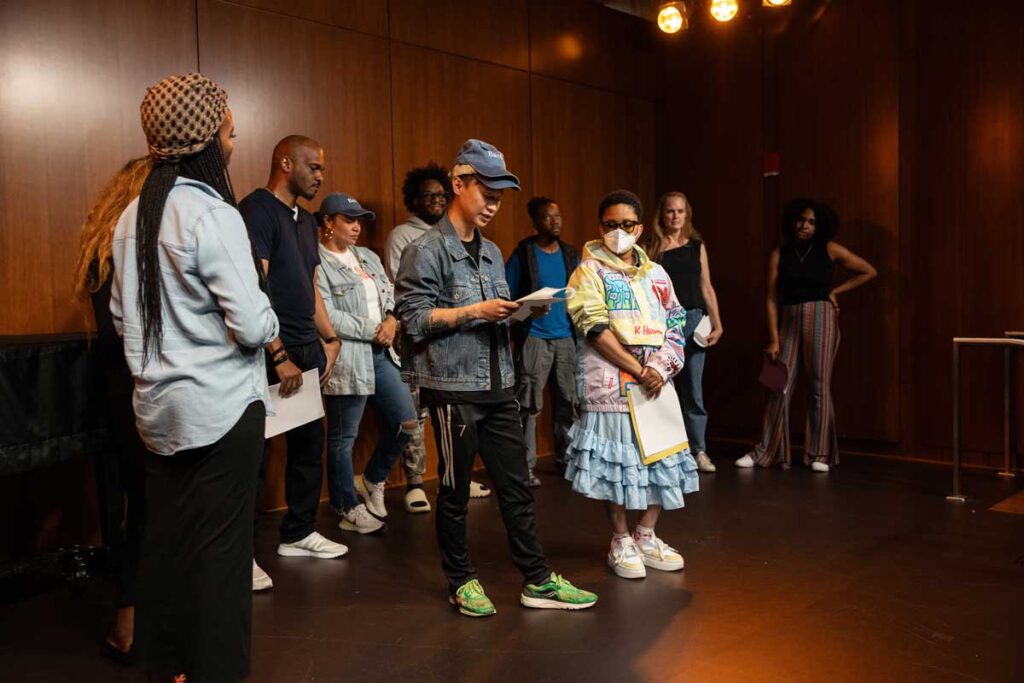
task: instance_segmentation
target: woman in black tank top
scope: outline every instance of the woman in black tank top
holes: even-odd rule
[[[838,447],[830,385],[834,358],[839,343],[838,316],[838,295],[856,288],[875,277],[877,272],[871,264],[833,240],[838,227],[838,217],[830,206],[808,199],[796,199],[787,204],[783,212],[783,244],[772,252],[769,263],[767,309],[769,340],[766,353],[772,361],[780,361],[787,367],[787,385],[782,393],[772,395],[764,415],[762,439],[755,449],[735,462],[738,467],[770,466],[779,462],[788,469],[791,459],[788,424],[789,403],[800,366],[806,364],[811,393],[805,438],[804,463],[817,472],[826,472],[838,462]],[[837,286],[832,286],[836,263],[856,275]]]
[[[707,417],[702,395],[702,377],[704,361],[704,348],[694,342],[694,332],[706,314],[710,319],[711,329],[706,338],[707,347],[716,344],[723,332],[716,294],[711,282],[707,253],[700,234],[693,226],[691,208],[686,196],[679,192],[670,192],[660,197],[652,229],[646,243],[647,256],[661,264],[671,278],[675,294],[686,311],[687,319],[684,331],[686,339],[686,357],[683,369],[674,379],[676,389],[679,395],[690,447],[695,456],[700,472],[715,472],[715,466],[707,455],[705,437]]]

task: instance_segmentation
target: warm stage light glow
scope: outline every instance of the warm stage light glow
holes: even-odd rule
[[[686,7],[684,3],[680,2],[671,2],[662,5],[657,18],[657,23],[661,31],[669,34],[673,34],[687,28],[689,24]]]
[[[738,11],[738,4],[736,0],[713,0],[710,7],[710,13],[715,19],[721,22],[727,22],[734,18]]]
[[[788,6],[792,4],[792,0],[763,0],[763,7],[779,7]]]

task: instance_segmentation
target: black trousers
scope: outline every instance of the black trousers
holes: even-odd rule
[[[287,510],[280,527],[280,539],[282,543],[291,543],[302,539],[315,531],[315,520],[320,498],[323,474],[324,426],[322,420],[317,420],[291,430],[285,434],[287,453],[285,473],[285,495]],[[323,373],[326,363],[323,347],[319,341],[286,347],[289,358],[304,372],[313,369]],[[266,440],[262,465],[260,469],[260,494],[264,487],[265,464],[270,451],[270,440]],[[268,364],[269,383],[274,384],[280,382],[273,368]]]
[[[524,583],[544,583],[551,573],[537,536],[532,497],[528,484],[528,471],[522,425],[516,400],[510,398],[499,403],[481,404],[438,404],[429,406],[439,459],[438,469],[439,485],[436,502],[436,527],[443,568],[452,592],[478,576],[469,555],[466,537],[466,524],[472,466],[478,451],[491,478],[505,526],[513,561],[524,576]]]
[[[172,676],[184,673],[190,683],[241,681],[250,671],[252,604],[252,519],[265,422],[265,408],[262,402],[251,403],[228,433],[211,445],[166,456],[147,454],[145,461],[147,513],[140,565],[135,642],[142,667],[151,673]]]

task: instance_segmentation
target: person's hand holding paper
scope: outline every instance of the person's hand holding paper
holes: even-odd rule
[[[571,298],[574,292],[571,288],[556,288],[546,287],[515,300],[520,306],[509,318],[515,322],[520,322],[529,317],[540,317],[547,313],[551,304]],[[548,308],[538,315],[533,311],[538,308]]]

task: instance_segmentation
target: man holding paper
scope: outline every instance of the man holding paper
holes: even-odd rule
[[[524,428],[531,487],[540,486],[540,481],[534,473],[537,460],[536,422],[543,407],[544,388],[553,377],[552,395],[556,468],[560,474],[564,472],[569,430],[575,417],[578,402],[575,382],[576,348],[575,333],[563,299],[552,303],[550,313],[535,319],[528,318],[511,326],[516,374],[516,392]],[[513,300],[546,288],[565,290],[569,276],[579,264],[579,255],[575,248],[560,240],[562,217],[558,206],[551,198],[535,197],[526,205],[536,234],[521,241],[504,267]]]
[[[451,171],[454,198],[444,218],[404,251],[396,280],[396,308],[403,334],[403,380],[420,388],[421,402],[429,408],[439,456],[436,523],[443,568],[449,584],[449,602],[465,615],[480,618],[497,612],[477,578],[466,541],[466,523],[472,465],[478,451],[491,476],[508,537],[513,560],[525,578],[520,603],[527,607],[577,610],[594,606],[597,596],[577,588],[551,570],[538,541],[520,417],[513,391],[514,373],[509,341],[509,316],[521,306],[510,299],[499,248],[480,234],[497,213],[505,189],[519,189],[518,178],[507,169],[501,152],[488,143],[473,139],[464,142]]]

